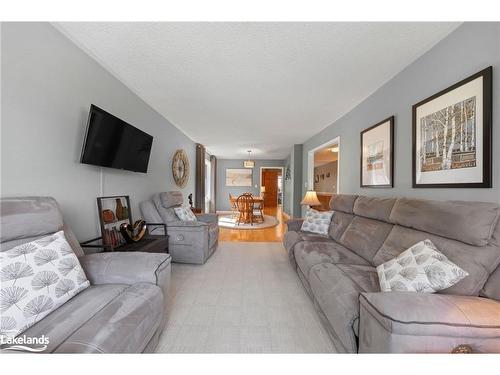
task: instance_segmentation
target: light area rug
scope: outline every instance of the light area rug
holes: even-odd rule
[[[225,228],[236,229],[249,230],[253,230],[269,228],[277,226],[279,223],[278,219],[275,217],[267,215],[264,215],[264,220],[262,223],[254,222],[253,224],[247,223],[243,223],[237,224],[237,219],[232,217],[229,215],[219,215],[219,226]]]
[[[172,263],[172,285],[168,311],[169,315],[166,327],[160,339],[156,352],[167,353],[315,353],[336,352],[315,311],[311,301],[290,264],[285,250],[280,243],[256,243],[222,242],[213,256],[202,266]]]

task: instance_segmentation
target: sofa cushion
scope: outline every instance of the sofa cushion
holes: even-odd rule
[[[302,241],[295,245],[294,250],[294,257],[298,266],[304,275],[308,276],[309,273],[312,266],[322,263],[332,263],[370,265],[367,261],[343,246],[330,240],[328,241],[318,242]]]
[[[1,217],[0,244],[0,251],[5,251],[21,244],[36,240],[47,235],[63,230],[66,238],[76,256],[79,257],[85,255],[78,241],[70,228],[65,225],[57,202],[52,197],[25,197],[23,198],[2,198],[0,206]]]
[[[353,210],[354,204],[358,196],[356,195],[350,195],[342,194],[336,195],[334,194],[330,200],[330,201],[329,205],[332,210],[352,214]]]
[[[55,353],[135,353],[144,351],[147,345],[160,325],[164,314],[163,305],[163,295],[159,286],[148,283],[138,283],[126,288],[101,309],[94,312],[93,316],[88,316],[88,320],[77,329],[60,345],[55,349]]]
[[[379,291],[378,286],[378,278],[375,269],[370,266],[321,263],[312,267],[309,276],[309,284],[315,299],[333,330],[335,347],[340,351],[353,353],[357,351],[357,347],[355,333],[358,329],[353,326],[358,323],[359,309],[359,297],[360,293],[369,291],[372,292]]]
[[[389,222],[390,215],[393,207],[396,201],[396,198],[381,198],[373,197],[359,196],[356,200],[354,204],[353,210],[354,214],[368,218]]]
[[[394,293],[363,293],[360,299],[361,310],[360,337],[360,352],[451,352],[453,348],[461,344],[470,345],[476,352],[498,352],[500,348],[500,302],[477,297],[414,293],[408,292],[396,292]]]
[[[389,261],[377,267],[381,291],[386,292],[403,291],[429,293],[434,293],[440,290],[445,289],[455,284],[469,274],[451,262],[434,246],[430,240],[424,240],[414,245]]]
[[[1,221],[0,242],[5,242],[17,239],[28,239],[23,242],[30,242],[32,237],[38,237],[54,233],[62,229],[63,225],[63,219],[57,203],[54,198],[48,197],[26,197],[24,198],[2,198],[0,207]]]
[[[491,274],[487,282],[484,286],[481,292],[481,295],[485,297],[495,299],[499,301],[500,301],[500,266],[498,266],[495,271]]]
[[[1,284],[0,299],[0,309],[4,319],[10,319],[9,329],[2,332],[0,336],[15,337],[56,309],[81,291],[89,286],[89,282],[77,258],[67,241],[62,230],[51,235],[20,245],[0,254],[0,280]]]
[[[184,207],[180,206],[182,207],[174,207],[174,211],[178,218],[182,221],[197,221],[197,218],[189,207]]]
[[[29,337],[40,337],[42,334],[50,338],[46,352],[52,352],[62,344],[74,332],[84,325],[94,315],[122,293],[128,286],[123,284],[107,284],[103,285],[92,285],[83,291],[25,331],[24,334]]]
[[[343,234],[339,242],[343,245],[368,261],[371,262],[379,249],[382,245],[392,229],[393,225],[376,220],[355,216],[354,218]]]
[[[152,200],[157,210],[159,215],[161,218],[161,222],[166,223],[177,221],[181,221],[180,220],[175,213],[174,208],[172,207],[168,207],[168,208],[163,206],[162,199],[160,198],[160,194],[154,194],[152,198]]]
[[[395,225],[384,243],[374,258],[373,263],[377,266],[391,259],[418,242],[428,239],[452,262],[457,265],[462,269],[469,273],[470,275],[449,288],[440,291],[439,293],[477,296],[484,285],[490,274],[500,262],[500,252],[499,248],[493,245],[489,245],[482,247],[473,246],[457,241],[408,228]]]
[[[301,231],[315,233],[323,235],[327,235],[331,221],[333,211],[318,211],[310,208],[306,212],[305,218],[303,222],[301,227]]]
[[[329,236],[336,241],[339,242],[343,234],[354,218],[354,215],[346,213],[340,211],[336,211],[333,215],[331,223],[329,230]]]
[[[454,201],[435,201],[415,199],[399,198],[395,204],[390,217],[391,221],[397,224],[445,237],[461,241],[471,245],[480,246],[485,246],[489,242],[500,215],[500,206],[493,203]]]
[[[183,203],[183,196],[181,191],[168,191],[170,192],[165,192],[159,193],[159,197],[161,202],[162,207],[166,208],[177,207],[182,205]]]

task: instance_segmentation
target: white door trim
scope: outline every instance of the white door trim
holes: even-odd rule
[[[337,136],[329,141],[322,144],[308,151],[307,177],[307,185],[306,190],[312,190],[314,186],[314,153],[319,150],[333,144],[337,144],[339,148],[337,164],[337,193],[341,192],[340,191],[340,180],[341,158],[341,137]]]

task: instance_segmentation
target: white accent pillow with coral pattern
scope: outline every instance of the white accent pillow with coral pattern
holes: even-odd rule
[[[396,257],[383,264],[378,266],[377,269],[381,291],[385,292],[394,291],[407,291],[429,293],[433,293],[453,286],[468,275],[468,273],[453,263],[443,254],[437,249],[431,241],[427,239],[416,244],[406,250]]]
[[[0,279],[1,283],[0,296],[0,310],[1,314],[0,327],[0,339],[15,337],[56,309],[81,291],[87,288],[90,284],[76,256],[65,238],[63,230],[52,235],[44,237],[34,241],[17,246],[9,250],[0,253]]]

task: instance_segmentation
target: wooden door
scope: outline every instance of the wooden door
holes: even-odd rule
[[[262,169],[262,182],[265,187],[264,202],[264,207],[276,207],[278,204],[278,176],[281,171],[276,169]]]

